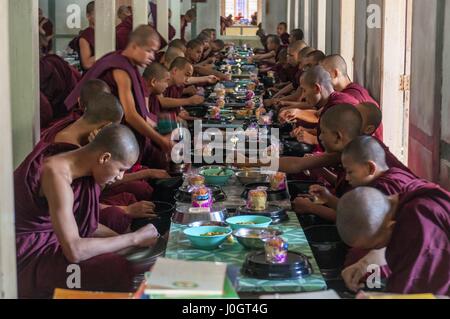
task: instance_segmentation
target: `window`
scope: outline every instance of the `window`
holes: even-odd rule
[[[239,16],[240,13],[244,19],[251,21],[252,17],[251,17],[254,13],[258,11],[258,0],[223,0],[223,12],[226,14],[221,14],[226,17],[232,15],[234,18]]]

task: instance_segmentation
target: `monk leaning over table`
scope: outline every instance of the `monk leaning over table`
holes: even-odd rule
[[[120,236],[98,222],[100,205],[99,198],[101,187],[121,179],[123,175],[137,160],[139,153],[139,147],[133,133],[124,126],[113,124],[101,130],[93,142],[81,148],[65,144],[52,144],[40,143],[18,168],[14,174],[16,218],[16,239],[19,297],[49,298],[56,287],[67,288],[68,266],[77,263],[80,268],[81,290],[130,291],[133,274],[127,261],[116,252],[131,247],[149,247],[158,235],[154,227],[149,225],[136,232]]]
[[[387,292],[404,294],[431,293],[438,295],[450,296],[450,194],[435,184],[425,184],[413,190],[396,195],[390,196],[383,195],[378,189],[361,187],[345,195],[339,202],[337,213],[337,225],[341,238],[350,246],[362,249],[379,249],[386,248],[386,262],[392,272],[388,279],[386,288]],[[352,289],[356,291],[364,286],[358,282],[362,271],[355,268],[355,272],[351,276],[356,278]],[[362,272],[367,272],[367,267]]]

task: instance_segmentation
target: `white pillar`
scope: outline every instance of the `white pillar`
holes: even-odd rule
[[[102,57],[106,54],[116,50],[116,0],[95,0],[95,41],[96,61]]]
[[[348,74],[353,80],[354,64],[355,38],[355,23],[356,5],[355,0],[341,0],[341,17],[340,24],[341,22],[340,31],[340,53],[347,63],[348,69]]]
[[[326,52],[326,34],[327,14],[327,0],[317,0],[317,49]]]
[[[147,25],[148,23],[148,19],[150,11],[149,5],[147,0],[133,0],[132,2],[133,14],[133,28],[135,29],[139,26],[144,24]]]
[[[304,35],[306,43],[308,43],[310,46],[311,41],[310,36],[310,0],[304,0],[304,4],[303,21],[304,22],[303,27]]]
[[[299,24],[300,8],[300,0],[294,0],[294,10],[295,14],[294,25],[294,29],[295,29],[299,28]]]
[[[167,0],[158,0],[157,3],[157,27],[156,27],[161,36],[168,41],[169,37],[168,36],[168,14],[169,4]]]
[[[170,6],[172,13],[171,23],[174,28],[175,28],[176,32],[175,38],[179,38],[180,37],[181,19],[180,21],[181,11],[181,4],[180,0],[170,0]]]
[[[12,91],[11,99],[12,107],[13,142],[14,148],[14,163],[16,168],[31,151],[40,137],[40,121],[39,74],[38,13],[38,2],[33,0],[16,0],[14,1],[8,1],[9,5],[10,37],[10,60]],[[5,46],[5,41],[1,43]]]
[[[17,287],[15,237],[14,222],[13,165],[12,129],[11,116],[11,91],[10,62],[9,21],[9,16],[8,3],[17,3],[20,1],[10,1],[2,0],[3,10],[0,11],[0,42],[3,44],[0,47],[0,70],[2,70],[0,77],[0,95],[2,98],[2,103],[0,103],[0,125],[2,132],[0,135],[0,143],[2,146],[2,154],[0,157],[0,193],[0,298],[5,298],[12,299],[17,298]],[[25,41],[22,36],[19,40]]]
[[[287,22],[286,20],[287,26],[287,31],[288,33],[291,29],[291,22],[292,18],[291,20],[292,5],[291,0],[287,0]]]

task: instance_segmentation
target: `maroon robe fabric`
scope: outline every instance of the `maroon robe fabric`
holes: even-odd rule
[[[304,71],[300,69],[297,68],[296,72],[294,74],[293,72],[293,77],[291,79],[292,85],[293,83],[293,87],[296,91],[300,86],[300,79]]]
[[[40,196],[40,181],[43,164],[46,158],[60,153],[70,151],[74,149],[73,145],[39,143],[32,152],[14,172],[14,180],[16,219],[15,218],[16,236],[18,282],[19,298],[50,298],[55,288],[67,288],[66,283],[68,276],[67,267],[71,264],[64,255],[60,244],[53,228],[46,199]],[[105,254],[80,263],[81,273],[81,289],[86,290],[119,291],[129,291],[133,274],[127,261],[122,257],[116,254]],[[74,197],[74,204],[73,211],[81,238],[91,237],[98,228],[99,214],[99,202],[100,186],[96,184],[92,177],[85,177],[75,180],[71,185]]]
[[[56,119],[60,118],[68,114],[70,110],[65,106],[64,101],[72,91],[80,80],[81,76],[79,72],[72,67],[60,57],[56,55],[46,55],[40,59],[40,67],[39,71],[40,79],[40,91],[46,96],[53,108],[53,114]]]
[[[95,54],[95,29],[91,27],[89,27],[84,30],[80,32],[79,39],[85,39],[88,43],[92,52],[93,57]]]
[[[394,293],[408,294],[421,293],[432,293],[438,295],[450,296],[450,193],[433,184],[428,184],[417,189],[400,195],[400,202],[395,217],[396,223],[386,251],[386,259],[392,272],[387,283],[387,291]]]
[[[49,126],[53,119],[53,111],[52,107],[50,103],[46,97],[41,91],[40,93],[40,122],[41,132]]]
[[[153,189],[145,180],[135,180],[137,181],[128,182],[112,187],[106,189],[101,193],[100,202],[104,204],[116,206],[129,206],[123,202],[130,202],[134,203],[138,201],[150,201],[153,193]],[[41,133],[41,141],[48,143],[54,143],[57,134],[79,119],[79,115],[74,113],[52,124],[52,126]],[[113,214],[119,218],[112,217],[106,224],[105,219],[101,219],[101,223],[120,233],[122,233],[116,229],[123,229],[120,227],[127,219],[123,216],[123,212],[120,214]],[[127,201],[123,201],[122,193],[131,194],[135,198],[134,202],[130,201],[128,197]],[[101,218],[105,215],[101,213]],[[115,220],[118,227],[115,226]]]
[[[394,167],[390,169],[367,186],[378,189],[384,194],[390,196],[407,192],[415,191],[428,184],[427,181],[419,179],[414,175],[402,169]],[[370,250],[352,248],[348,251],[344,265],[347,267],[354,264],[369,253]],[[388,267],[384,267],[384,277],[389,277],[390,271]]]
[[[156,27],[157,23],[157,6],[155,3],[151,2],[150,3],[150,13],[152,16],[153,23]],[[176,31],[174,27],[169,23],[168,27],[169,29],[169,41],[170,41],[175,37],[176,33]]]
[[[342,92],[352,96],[353,97],[360,103],[371,103],[375,104],[380,110],[380,106],[379,104],[370,94],[367,89],[356,83],[352,83],[346,87]],[[373,135],[373,136],[382,141],[383,139],[383,125],[381,124],[377,129]]]
[[[116,27],[116,49],[119,50],[123,50],[127,47],[130,35],[133,30],[133,16],[128,16],[118,25]]]
[[[178,99],[182,98],[185,86],[181,86],[173,85],[167,88],[163,95],[168,98]],[[177,117],[181,109],[179,106],[178,108],[172,109],[169,111],[162,109],[163,112],[166,113],[170,114],[171,118],[171,119],[176,120]]]
[[[111,207],[105,208],[100,210],[99,215],[99,223],[109,228],[119,234],[124,234],[130,231],[130,229],[133,218],[126,214],[121,208],[116,206],[128,206],[133,204],[137,202],[137,201],[134,195],[129,193],[121,193],[114,196],[110,196],[106,199],[101,197],[100,200],[101,203],[107,205],[111,205]]]
[[[119,97],[117,84],[113,76],[113,72],[116,68],[124,71],[130,76],[132,83],[132,91],[135,102],[137,112],[145,119],[149,118],[156,122],[157,121],[157,117],[149,112],[146,102],[146,94],[145,83],[136,66],[132,65],[128,59],[120,53],[122,51],[117,51],[106,55],[96,62],[92,68],[85,74],[82,80],[73,91],[66,100],[65,103],[68,108],[77,104],[81,89],[85,82],[92,79],[100,79],[104,81],[110,86],[112,92],[118,99]],[[142,160],[143,155],[147,147],[151,147],[151,141],[140,134],[129,125],[128,126],[133,130],[140,145],[140,160]]]

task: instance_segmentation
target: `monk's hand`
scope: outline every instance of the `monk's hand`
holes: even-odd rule
[[[145,172],[146,178],[151,179],[164,179],[169,178],[171,177],[166,170],[156,169],[146,169]]]
[[[265,107],[271,107],[275,104],[276,100],[277,99],[267,99],[263,101]]]
[[[198,95],[193,95],[193,96],[189,98],[189,103],[192,105],[197,105],[202,104],[205,100],[206,99],[202,96]]]
[[[303,129],[302,130],[296,137],[298,141],[298,142],[307,144],[312,145],[316,145],[318,144],[318,140],[317,137],[309,133]]]
[[[134,233],[135,239],[135,246],[146,248],[144,247],[150,247],[156,244],[157,239],[161,236],[160,235],[154,225],[150,224],[149,224]]]
[[[210,84],[217,84],[215,83],[219,82],[220,79],[216,76],[212,75],[208,75],[210,76],[207,76],[207,83]]]
[[[154,218],[158,215],[154,212],[155,208],[155,207],[154,203],[145,201],[142,201],[135,203],[126,207],[125,211],[128,215],[134,219],[143,218]]]
[[[333,196],[329,190],[326,187],[318,185],[312,185],[309,190],[309,193],[316,198],[317,198],[317,200],[321,202],[325,205],[329,203]]]
[[[360,261],[343,270],[341,274],[344,281],[348,289],[356,293],[357,292],[365,286],[361,281],[366,276],[367,272],[367,265],[364,261]]]
[[[312,214],[315,212],[317,205],[314,204],[309,198],[301,197],[297,197],[294,201],[292,205],[293,206],[293,210],[298,214]]]
[[[197,91],[197,88],[194,86],[192,85],[190,86],[184,90],[184,93],[188,95],[196,95]]]

